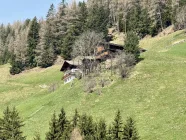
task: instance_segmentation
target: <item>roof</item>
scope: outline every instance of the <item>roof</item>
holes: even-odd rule
[[[68,69],[68,68],[73,69],[71,68],[76,68],[77,66],[73,64],[69,61],[64,61],[60,70],[60,71],[64,71]]]
[[[70,61],[65,60],[64,62],[63,60],[62,66],[60,71],[64,71],[68,69],[68,68],[71,69],[76,68],[81,65],[82,65],[82,61],[85,59],[92,60],[94,60],[95,57],[91,56],[79,56],[74,59]]]
[[[100,45],[104,45],[108,47],[107,49],[111,49],[110,50],[114,49],[123,50],[124,49],[124,45],[116,44],[108,42],[104,42],[100,43]]]

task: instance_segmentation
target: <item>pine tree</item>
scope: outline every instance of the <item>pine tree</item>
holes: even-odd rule
[[[139,37],[143,38],[144,37],[149,34],[150,34],[150,19],[147,9],[142,9],[139,16],[139,23],[138,21],[139,32],[138,33]]]
[[[27,48],[28,48],[27,51],[28,60],[27,64],[29,68],[31,68],[35,67],[37,63],[36,62],[36,54],[35,50],[37,45],[39,41],[39,30],[40,26],[38,22],[37,23],[37,19],[35,16],[31,23],[28,34],[27,45],[28,43]]]
[[[63,45],[61,49],[61,54],[63,58],[68,60],[71,59],[72,47],[72,46],[75,41],[77,35],[76,32],[76,28],[75,27],[71,27],[71,28],[68,32],[68,33],[65,37],[63,41]]]
[[[95,122],[94,124],[92,116],[89,116],[87,120],[86,134],[85,137],[86,135],[85,139],[88,140],[94,138],[95,132]]]
[[[66,114],[63,108],[62,107],[60,114],[59,113],[59,118],[57,122],[58,136],[58,138],[61,138],[63,135],[66,129],[68,128],[69,122],[66,117]]]
[[[78,126],[78,124],[80,116],[78,113],[77,109],[75,109],[75,113],[73,117],[72,124],[72,125],[74,128]]]
[[[57,126],[58,128],[58,124],[55,113],[54,113],[50,123],[50,126],[49,131],[46,135],[46,140],[58,140],[58,136],[59,132]]]
[[[23,30],[27,28],[28,28],[29,25],[31,21],[30,19],[26,19],[24,23],[22,29],[23,27]]]
[[[175,20],[175,17],[174,19],[173,15],[175,12],[173,5],[173,0],[167,0],[166,4],[164,6],[164,12],[162,16],[163,20],[163,23],[165,28],[171,25],[172,25]]]
[[[75,40],[80,34],[81,32],[82,34],[81,28],[83,28],[79,26],[81,26],[79,23],[78,14],[77,14],[78,12],[76,2],[74,1],[72,5],[67,7],[66,8],[64,17],[67,23],[68,23],[66,27],[66,32],[62,40],[61,53],[62,57],[65,59],[71,59],[72,47],[73,43],[74,45]]]
[[[14,55],[13,55],[11,61],[10,65],[11,63],[10,74],[11,74],[13,75],[18,74],[25,69],[24,68],[24,67],[21,61],[16,60],[16,56]]]
[[[93,4],[91,8],[88,9],[89,11],[87,22],[87,26],[89,30],[92,30],[99,33],[103,33],[106,38],[108,32],[107,27],[109,19],[109,9],[107,9],[102,5],[98,5],[98,3],[94,3],[96,4]]]
[[[3,120],[4,119],[0,118],[0,139],[3,139]]]
[[[80,116],[79,127],[81,131],[82,136],[83,135],[86,135],[86,129],[87,125],[86,127],[87,123],[87,115],[86,114],[82,114],[84,115]]]
[[[186,4],[186,0],[179,0],[179,5],[181,6],[185,6]]]
[[[113,134],[112,127],[113,126],[109,125],[107,135],[107,140],[113,140]]]
[[[85,140],[89,140],[94,138],[95,132],[95,125],[91,116],[86,116],[88,115],[84,114],[80,117],[79,127],[81,131],[81,133],[84,137]]]
[[[87,7],[85,2],[83,1],[84,2],[79,2],[78,7],[79,7],[78,16],[77,22],[77,26],[79,30],[79,32],[80,34],[87,30],[87,22],[88,12]]]
[[[12,111],[11,111],[8,106],[4,112],[3,120],[2,118],[1,121],[1,126],[2,124],[1,128],[2,132],[1,136],[2,138],[0,139],[5,140],[11,139],[16,140],[24,140],[27,138],[21,135],[23,135],[23,131],[22,133],[21,129],[24,125],[20,118],[18,113],[16,109],[14,107]]]
[[[0,30],[0,65],[2,64],[6,64],[10,58],[10,52],[8,51],[8,47],[6,43],[7,42],[7,38],[10,32],[11,32],[11,28],[9,24],[6,26],[2,24],[1,23]]]
[[[56,43],[55,41],[56,45],[56,53],[59,54],[61,53],[61,49],[63,45],[63,40],[67,33],[68,27],[67,29],[68,24],[67,20],[66,11],[67,7],[64,0],[63,0],[59,6],[58,11],[54,19],[54,32]]]
[[[52,47],[53,50],[55,55],[61,54],[59,53],[61,52],[57,44],[58,40],[56,38],[56,25],[55,21],[56,17],[56,11],[54,6],[53,4],[51,5],[46,18],[46,28],[48,28],[44,31],[46,32],[45,34],[47,35],[45,35],[47,39],[48,40],[49,40],[48,44],[51,48]]]
[[[135,127],[135,123],[133,119],[131,118],[128,119],[123,131],[123,136],[122,140],[139,140],[139,137],[137,131]]]
[[[48,19],[55,17],[55,13],[56,15],[55,10],[54,4],[51,4],[50,8],[49,8],[46,18],[47,16],[47,20]]]
[[[131,2],[132,6],[128,12],[127,15],[127,23],[126,27],[128,32],[131,31],[137,34],[141,37],[143,37],[148,34],[149,34],[149,29],[150,25],[149,21],[150,21],[148,13],[146,9],[143,9],[139,0],[136,0]]]
[[[132,31],[136,33],[139,33],[139,29],[140,30],[138,25],[140,20],[139,16],[140,16],[141,9],[140,5],[140,1],[138,0],[134,0],[136,1],[131,1],[132,6],[127,15],[127,31]]]
[[[125,40],[125,42],[124,49],[126,53],[130,53],[134,55],[137,60],[139,56],[139,41],[138,37],[135,33],[131,32],[129,32],[128,31],[127,36]]]
[[[4,56],[5,48],[3,42],[3,41],[0,36],[0,64],[4,64],[3,58]]]
[[[66,124],[66,127],[64,131],[62,137],[61,135],[61,139],[68,140],[70,140],[72,131],[72,127],[70,123],[68,121]]]
[[[97,137],[98,135],[97,140],[106,140],[107,139],[106,134],[107,136],[107,129],[106,125],[105,120],[101,119],[99,122],[97,128],[98,126],[97,133]]]
[[[119,110],[118,110],[115,117],[113,124],[112,131],[113,136],[112,136],[114,140],[120,140],[121,139],[122,125],[123,124],[121,114]]]
[[[44,68],[51,66],[52,66],[56,58],[56,55],[54,53],[53,40],[51,36],[51,31],[49,25],[45,22],[43,22],[39,33],[40,37],[39,44],[37,46],[35,52],[36,50],[36,60],[38,65]]]
[[[152,24],[151,22],[151,35],[155,36],[153,35],[155,35],[164,29],[163,20],[164,5],[163,1],[159,0],[152,0],[150,5],[149,12],[149,13],[151,20]]]

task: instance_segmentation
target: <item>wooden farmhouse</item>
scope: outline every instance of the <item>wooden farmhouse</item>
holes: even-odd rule
[[[105,61],[111,57],[112,57],[117,54],[117,52],[122,50],[125,48],[121,45],[119,45],[111,43],[100,43],[100,44],[97,48],[96,56],[95,57],[91,56],[79,56],[73,60],[69,61],[64,61],[60,70],[60,71],[64,72],[64,75],[62,79],[63,79],[65,84],[70,82],[74,80],[76,77],[76,75],[77,73],[82,74],[90,72],[93,69],[97,67],[97,65],[103,61]],[[81,71],[82,70],[84,71]]]
[[[64,84],[68,83],[72,81],[76,78],[76,74],[78,73],[82,73],[80,69],[79,68],[82,64],[81,65],[81,61],[64,61],[63,63],[60,71],[63,72],[64,72],[64,77],[63,75],[62,80],[64,80]]]

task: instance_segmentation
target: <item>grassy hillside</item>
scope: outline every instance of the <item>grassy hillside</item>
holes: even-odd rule
[[[114,82],[111,86],[103,89],[103,95],[91,94],[85,94],[82,89],[80,82],[76,82],[73,88],[68,85],[63,85],[61,79],[62,73],[59,72],[60,66],[56,66],[46,69],[41,69],[37,68],[16,76],[10,76],[8,72],[10,66],[8,65],[0,66],[0,116],[7,105],[16,107],[19,111],[25,123],[24,132],[28,140],[31,140],[35,131],[39,131],[44,139],[45,134],[48,129],[48,124],[54,111],[59,112],[60,108],[64,107],[68,115],[72,116],[76,107],[81,113],[85,112],[93,115],[96,119],[101,117],[106,119],[108,123],[113,120],[116,110],[120,109],[125,121],[128,116],[132,116],[136,121],[141,139],[146,140],[153,140],[157,139],[164,140],[184,140],[186,136],[186,79],[186,43],[182,43],[171,47],[171,43],[178,41],[186,37],[182,30],[180,31],[168,36],[159,38],[145,39],[141,42],[141,47],[142,47],[148,50],[140,57],[145,58],[135,68],[131,74],[130,78],[125,80],[120,79]],[[54,93],[50,93],[47,88],[41,88],[45,85],[49,85],[53,83],[59,83],[59,88]]]

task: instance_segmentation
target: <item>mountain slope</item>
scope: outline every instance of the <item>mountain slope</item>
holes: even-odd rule
[[[41,69],[37,68],[19,75],[13,76],[8,75],[9,65],[0,66],[0,115],[7,105],[16,107],[19,111],[25,123],[24,132],[28,140],[31,140],[35,131],[39,131],[43,139],[48,129],[48,124],[54,111],[59,112],[62,106],[66,109],[67,115],[72,116],[76,107],[81,113],[85,112],[92,115],[96,118],[105,118],[110,124],[114,117],[116,110],[120,109],[125,121],[128,116],[132,116],[136,121],[141,139],[148,140],[160,139],[163,140],[180,140],[186,138],[186,125],[185,127],[186,119],[186,85],[186,43],[182,43],[172,46],[171,44],[185,38],[186,36],[183,31],[179,31],[168,36],[145,39],[140,42],[141,47],[148,50],[141,56],[144,60],[137,64],[132,73],[129,79],[123,80],[119,79],[114,81],[112,85],[103,89],[103,94],[99,95],[95,94],[88,94],[84,93],[81,87],[81,81],[76,81],[72,88],[68,85],[63,85],[63,81],[61,81],[62,73],[59,72],[60,66],[54,66],[47,69]],[[54,83],[60,84],[55,92],[51,93],[48,90],[48,86]]]

